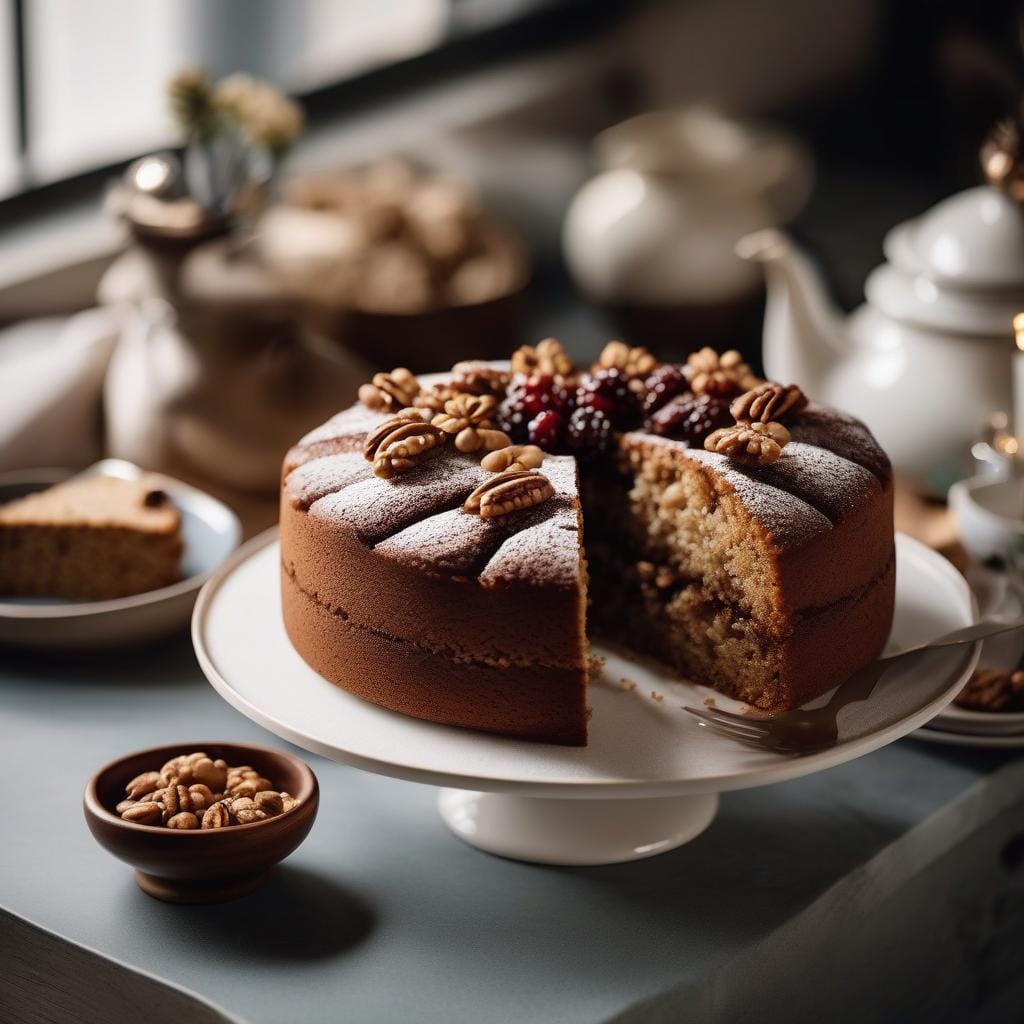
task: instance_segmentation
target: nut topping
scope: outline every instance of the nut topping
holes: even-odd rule
[[[391,411],[410,406],[420,391],[420,386],[416,377],[406,368],[398,367],[388,373],[380,372],[374,375],[371,383],[362,385],[358,392],[358,399],[371,410]]]
[[[509,378],[508,372],[494,368],[487,361],[461,361],[452,366],[450,387],[453,392],[477,395],[490,395],[499,396],[503,394],[508,384]]]
[[[116,805],[116,812],[125,821],[180,830],[214,829],[261,821],[287,813],[297,806],[299,801],[289,793],[275,791],[274,784],[249,765],[229,767],[222,759],[213,760],[206,753],[197,752],[172,758],[158,771],[144,772],[131,780],[126,787],[127,798]],[[217,785],[215,790],[206,781],[186,782],[197,777],[208,779]],[[147,792],[148,786],[159,787]]]
[[[187,811],[183,811],[171,817],[166,821],[166,827],[173,829],[197,829],[201,826],[199,820],[194,813]]]
[[[410,415],[400,415],[382,424],[368,437],[364,447],[364,457],[373,463],[373,471],[376,476],[388,479],[411,469],[425,459],[439,453],[447,439],[447,434],[439,428],[420,419],[415,410],[408,410]]]
[[[429,388],[421,391],[413,400],[413,406],[417,409],[427,410],[431,414],[435,415],[444,411],[445,403],[459,392],[448,384],[435,383]]]
[[[162,804],[152,801],[148,801],[135,804],[121,813],[122,820],[145,825],[157,825],[161,823],[162,817]]]
[[[605,368],[617,368],[630,378],[640,377],[645,378],[658,366],[659,360],[644,347],[640,346],[632,347],[621,341],[615,340],[608,342],[602,350],[594,369]]]
[[[484,519],[500,517],[511,512],[536,506],[553,496],[554,489],[547,477],[535,470],[505,471],[484,482],[469,495],[463,507],[465,511],[478,514]]]
[[[445,411],[435,416],[431,423],[445,433],[455,437],[455,448],[464,453],[471,453],[483,449],[491,451],[508,446],[511,442],[507,435],[497,427],[490,417],[496,410],[497,401],[493,395],[456,394],[445,403]]]
[[[733,426],[717,430],[705,439],[704,446],[706,450],[722,454],[733,460],[754,466],[764,466],[772,464],[780,457],[782,449],[790,440],[789,431],[781,424],[774,422],[765,423],[755,422],[751,423],[738,423]]]
[[[543,464],[545,454],[542,449],[535,445],[511,445],[491,452],[482,459],[481,465],[486,471],[495,472],[537,469]]]
[[[807,398],[797,385],[783,385],[767,382],[746,392],[734,400],[730,407],[730,412],[738,422],[759,422],[766,423],[783,419],[789,413],[798,411],[807,405]]]
[[[530,375],[538,374],[565,377],[570,376],[574,371],[574,365],[559,341],[553,338],[548,338],[538,343],[536,347],[526,345],[522,346],[513,353],[511,361],[511,368],[514,373],[522,373]]]
[[[710,394],[725,396],[749,390],[761,383],[754,375],[738,351],[730,350],[720,355],[711,347],[705,347],[687,357],[686,370],[690,378],[690,387],[695,395]]]
[[[202,829],[213,829],[227,827],[232,823],[229,809],[224,803],[218,802],[207,809],[203,815],[201,825]]]
[[[126,795],[129,800],[138,801],[142,795],[155,791],[160,785],[160,774],[154,771],[139,774],[126,785]]]

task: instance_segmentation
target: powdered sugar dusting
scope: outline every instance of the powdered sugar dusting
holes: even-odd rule
[[[285,486],[288,498],[294,507],[305,509],[321,498],[371,476],[372,470],[370,463],[357,451],[312,459],[296,468],[288,477]]]
[[[861,506],[867,498],[879,492],[880,486],[876,477],[866,469],[825,449],[794,440],[784,448],[782,456],[776,463],[756,470],[737,467],[740,472],[794,495],[820,511],[833,523],[837,523]]]
[[[818,510],[800,498],[762,480],[763,469],[748,469],[720,454],[689,447],[679,441],[643,433],[626,435],[631,443],[638,442],[652,448],[668,449],[675,457],[685,459],[705,467],[723,480],[739,497],[752,516],[780,546],[798,547],[832,528],[830,520]]]
[[[489,475],[475,459],[445,452],[393,480],[385,480],[372,476],[337,493],[325,496],[311,505],[309,513],[318,517],[344,522],[352,526],[363,541],[374,543],[399,532],[415,522],[462,503],[466,496]]]
[[[867,427],[857,419],[829,407],[813,404],[803,410],[789,427],[794,440],[826,449],[843,458],[862,466],[873,474],[884,484],[888,482],[891,472],[890,461]]]
[[[377,545],[375,551],[382,556],[424,571],[453,575],[471,575],[486,553],[495,549],[508,534],[499,520],[486,520],[477,515],[464,512],[460,507],[437,514],[412,525]]]
[[[577,486],[575,462],[572,457],[547,457],[542,468],[555,489],[555,495],[541,505],[493,519],[486,519],[458,508],[448,510],[414,523],[378,544],[374,549],[381,555],[423,570],[452,575],[475,575],[478,568],[512,535],[554,518],[573,531],[577,529]]]
[[[832,528],[830,520],[818,510],[800,498],[762,480],[722,455],[699,449],[691,449],[684,452],[687,458],[713,468],[736,493],[752,516],[774,539],[779,546],[790,548],[799,547]]]
[[[563,508],[551,518],[516,534],[504,542],[488,563],[480,577],[481,583],[486,586],[520,583],[543,586],[577,587],[579,582],[580,571],[579,536],[575,513],[569,518],[570,510]]]
[[[306,447],[355,435],[365,434],[387,419],[391,414],[373,411],[360,404],[356,404],[340,412],[324,423],[306,434],[298,443],[297,447]]]

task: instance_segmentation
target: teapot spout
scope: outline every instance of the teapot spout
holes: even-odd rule
[[[766,277],[767,299],[763,332],[763,360],[768,377],[779,381],[795,383],[812,393],[826,394],[825,377],[849,353],[845,328],[831,304],[819,275],[808,259],[782,231],[766,229],[745,236],[737,242],[736,251],[742,259],[763,263]]]

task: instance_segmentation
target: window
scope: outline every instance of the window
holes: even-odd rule
[[[431,49],[445,37],[452,0],[104,0],[0,0],[0,53],[11,59],[0,59],[0,196],[123,160],[177,141],[164,98],[164,85],[173,73],[189,63],[204,66],[217,75],[243,70],[272,79],[292,93],[304,93],[354,75]]]

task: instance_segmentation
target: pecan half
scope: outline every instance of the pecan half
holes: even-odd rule
[[[410,406],[420,391],[420,386],[416,377],[406,368],[398,367],[388,373],[380,372],[374,375],[371,383],[362,385],[358,392],[358,399],[371,410],[390,411]]]
[[[536,347],[526,345],[522,346],[513,353],[511,361],[511,368],[514,373],[537,374],[566,377],[574,373],[574,365],[559,341],[553,338],[548,338],[538,343]]]
[[[496,518],[512,512],[536,506],[553,496],[555,490],[546,476],[534,470],[508,471],[498,474],[475,489],[466,500],[463,507],[465,511],[478,514],[483,518]]]
[[[167,828],[174,829],[180,829],[191,830],[200,828],[200,822],[198,817],[190,811],[182,811],[166,819],[165,823]]]
[[[413,408],[426,410],[433,415],[443,412],[445,403],[458,393],[449,384],[434,384],[420,392],[413,400]]]
[[[734,400],[729,410],[738,422],[760,422],[764,423],[781,420],[790,413],[799,411],[807,405],[807,398],[797,385],[783,385],[767,382],[744,393]]]
[[[491,452],[482,459],[481,464],[482,468],[491,472],[501,472],[507,470],[522,470],[537,469],[542,465],[545,455],[542,449],[535,445],[511,445]]]
[[[205,811],[202,818],[201,825],[201,829],[214,829],[228,827],[231,823],[231,817],[229,809],[224,803],[218,802]]]
[[[630,346],[621,341],[613,340],[604,346],[593,369],[608,368],[616,368],[621,370],[629,377],[647,377],[659,364],[659,360],[643,346]]]
[[[450,385],[451,391],[476,395],[484,395],[488,394],[498,396],[504,392],[509,382],[509,375],[506,371],[497,369],[484,361],[461,361],[452,366]]]
[[[419,419],[397,417],[386,422],[370,435],[364,448],[364,456],[373,463],[373,474],[384,479],[390,479],[413,468],[421,462],[440,453],[449,435],[438,427]]]
[[[162,818],[162,809],[161,804],[154,801],[150,801],[135,804],[121,813],[122,819],[127,821],[145,825],[160,825]]]
[[[160,777],[157,771],[149,771],[141,774],[132,779],[125,788],[127,798],[137,802],[143,795],[152,792],[158,788]]]
[[[497,399],[491,395],[456,394],[445,403],[445,411],[433,417],[432,424],[446,433],[455,437],[455,446],[460,452],[471,453],[482,449],[492,451],[510,445],[510,438],[489,418],[496,409]]]
[[[717,430],[705,439],[704,446],[706,450],[722,454],[733,460],[754,466],[766,466],[777,461],[783,448],[790,440],[789,430],[775,422],[766,423],[756,422],[752,423],[741,423]]]
[[[690,379],[690,387],[694,394],[713,394],[724,397],[747,391],[757,386],[761,381],[754,376],[748,364],[744,362],[742,356],[738,351],[730,350],[719,355],[715,350],[709,347],[704,347],[688,357],[685,370]]]

